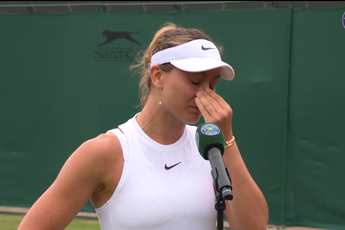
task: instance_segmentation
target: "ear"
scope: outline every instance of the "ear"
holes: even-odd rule
[[[156,87],[160,87],[162,84],[162,73],[163,73],[161,69],[160,69],[158,65],[153,65],[152,67],[151,65],[150,74],[152,84]]]

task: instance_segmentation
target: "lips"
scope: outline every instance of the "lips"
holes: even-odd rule
[[[200,111],[197,106],[190,106],[191,108],[199,113],[200,113]]]

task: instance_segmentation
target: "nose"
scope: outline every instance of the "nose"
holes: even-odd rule
[[[198,91],[206,91],[208,89],[212,89],[211,86],[211,82],[205,82],[202,84],[200,84],[200,88],[199,86]]]
[[[197,91],[201,91],[204,90],[204,91],[208,88],[210,87],[210,82],[208,81],[203,80],[198,86]]]

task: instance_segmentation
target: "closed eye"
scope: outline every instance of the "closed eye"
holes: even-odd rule
[[[202,82],[193,82],[192,80],[192,84],[194,85],[198,85]]]

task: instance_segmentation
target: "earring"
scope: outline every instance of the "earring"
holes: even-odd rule
[[[162,100],[161,95],[162,85],[158,85],[159,90],[160,88],[158,99],[158,105],[159,107],[162,103]]]

